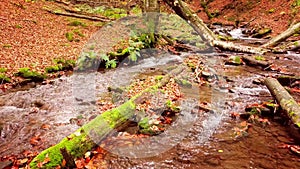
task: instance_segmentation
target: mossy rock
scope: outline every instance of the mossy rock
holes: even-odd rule
[[[273,31],[269,28],[263,28],[262,29],[261,28],[258,32],[251,37],[255,38],[261,38],[272,32]]]

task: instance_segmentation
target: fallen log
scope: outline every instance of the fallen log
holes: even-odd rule
[[[277,36],[271,39],[270,41],[260,47],[266,48],[271,47],[277,46],[276,45],[285,40],[296,33],[298,33],[300,29],[300,22],[298,22],[298,23],[291,26],[285,31],[280,34]]]
[[[178,15],[189,22],[189,23],[200,36],[205,39],[208,40],[211,45],[217,47],[227,50],[232,51],[239,52],[243,52],[257,54],[261,55],[267,52],[268,52],[268,50],[263,48],[258,47],[254,47],[237,44],[230,42],[224,42],[219,40],[219,39],[205,24],[198,16],[198,15],[191,10],[186,3],[181,0],[166,0],[163,2],[166,2]]]
[[[294,51],[300,48],[300,40],[292,42],[289,42],[289,43],[278,46],[271,50],[275,53],[286,53],[288,51]]]
[[[279,104],[282,109],[286,114],[289,119],[290,123],[291,133],[294,137],[296,140],[300,142],[300,106],[278,81],[274,78],[266,78],[264,82],[267,87],[272,95],[276,100]]]
[[[91,16],[80,14],[73,13],[67,12],[65,12],[61,10],[52,10],[48,8],[42,8],[48,12],[58,15],[73,17],[78,18],[90,20],[95,21],[107,22],[112,20],[106,18],[95,16]]]
[[[263,68],[266,69],[272,64],[268,62],[263,60],[256,60],[254,57],[250,56],[242,56],[242,59],[247,65],[252,66],[258,66]]]
[[[140,100],[146,93],[155,91],[159,88],[163,87],[170,81],[171,77],[176,75],[182,72],[185,67],[181,66],[176,67],[178,68],[172,70],[169,74],[165,75],[161,80],[154,85],[145,89],[118,107],[104,112],[88,123],[84,125],[69,136],[65,137],[62,141],[55,145],[43,151],[31,161],[30,166],[32,169],[39,168],[54,168],[58,166],[62,165],[62,161],[67,157],[71,167],[70,157],[74,159],[78,157],[82,157],[88,150],[90,150],[103,140],[105,138],[111,134],[111,132],[117,129],[122,126],[136,113],[135,109],[137,104],[140,104]]]

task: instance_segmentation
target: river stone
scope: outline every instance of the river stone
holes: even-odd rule
[[[0,167],[1,169],[4,168],[8,167],[13,163],[10,161],[0,161]]]

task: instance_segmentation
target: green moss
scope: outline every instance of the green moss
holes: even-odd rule
[[[263,61],[266,60],[263,56],[257,55],[259,56],[255,56],[255,60]]]
[[[76,34],[81,37],[85,37],[85,36],[79,29],[75,29],[73,32]]]
[[[8,71],[7,70],[6,68],[0,68],[0,73],[4,73]]]
[[[63,157],[60,151],[60,149],[65,148],[71,154],[74,159],[78,157],[82,157],[86,151],[90,150],[91,148],[95,146],[95,143],[86,135],[82,129],[79,129],[73,134],[63,139],[60,143],[45,150],[35,157],[30,164],[30,167],[33,169],[38,168],[37,165],[39,162],[43,162],[47,156],[50,160],[50,161],[42,166],[42,168],[54,168],[60,165],[63,159]]]
[[[138,124],[138,126],[142,129],[149,129],[150,126],[149,122],[149,118],[147,117],[143,118]]]
[[[70,42],[74,41],[74,34],[71,32],[67,32],[65,35],[69,42],[70,40]]]
[[[180,108],[175,105],[171,100],[167,100],[165,104],[167,105],[165,106],[175,112],[179,112],[180,110]]]
[[[196,65],[194,63],[190,62],[189,63],[188,61],[187,65],[193,72],[196,68]]]
[[[22,26],[18,24],[14,27],[18,28],[22,28]]]
[[[300,6],[300,0],[294,0],[293,4],[292,2],[292,7],[296,7]]]
[[[54,66],[46,67],[45,70],[47,73],[53,73],[61,70],[62,69],[60,65],[56,65]]]
[[[130,12],[136,15],[142,14],[142,9],[138,6],[136,6],[132,8]]]
[[[50,66],[45,68],[45,71],[48,73],[52,73],[60,71],[68,70],[72,70],[73,69],[75,65],[75,61],[73,60],[58,59],[54,59],[53,61],[55,64],[54,66]]]
[[[70,22],[69,21],[68,26],[82,26],[84,27],[88,26],[84,23],[80,21],[76,20]]]
[[[158,81],[162,80],[164,76],[163,75],[159,75],[155,77],[155,80]]]
[[[62,164],[63,157],[60,151],[62,148],[66,148],[67,151],[71,154],[73,158],[82,157],[86,151],[92,149],[95,145],[92,138],[95,138],[92,136],[96,136],[96,139],[102,139],[113,129],[124,122],[130,117],[134,116],[136,106],[134,101],[146,92],[150,92],[161,86],[158,84],[148,88],[139,94],[138,94],[133,97],[128,101],[118,107],[105,112],[98,116],[87,124],[85,125],[69,136],[63,139],[60,143],[45,150],[35,157],[30,164],[30,168],[34,169],[38,168],[38,163],[44,161],[46,157],[50,158],[50,161],[42,166],[42,168],[54,168]]]
[[[257,107],[253,107],[250,111],[249,114],[254,115],[261,115],[261,113]]]
[[[241,56],[230,56],[229,59],[229,61],[235,64],[240,65],[242,64],[242,61]]]
[[[295,112],[291,111],[290,113],[289,111],[289,116],[291,117],[295,116]]]
[[[103,125],[103,121],[105,121],[110,128],[115,128],[117,124],[126,120],[131,116],[133,115],[135,109],[135,105],[133,101],[131,100],[128,101],[118,107],[105,112],[99,116],[94,119],[86,125],[84,126],[83,127],[85,131],[90,131],[96,127],[94,126],[101,126]]]
[[[99,136],[100,138],[110,131],[118,125],[128,119],[128,117],[132,116],[135,109],[135,104],[131,100],[126,102],[117,108],[107,111],[102,114],[94,119],[90,122],[69,136],[65,138],[58,144],[45,150],[38,155],[33,160],[30,164],[30,168],[37,168],[37,164],[44,161],[47,156],[50,158],[50,162],[44,165],[42,168],[54,168],[62,164],[63,157],[60,152],[60,148],[66,148],[68,152],[72,155],[73,158],[82,157],[86,151],[92,149],[95,145],[94,141],[87,135]]]
[[[184,79],[179,79],[175,78],[175,82],[181,86],[186,87],[192,87],[192,84],[188,81]]]

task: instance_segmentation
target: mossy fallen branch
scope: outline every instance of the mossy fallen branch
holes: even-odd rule
[[[288,117],[291,122],[290,126],[291,128],[292,135],[299,141],[300,141],[300,107],[296,101],[293,98],[277,80],[273,78],[268,78],[266,79],[265,80],[265,84],[268,88],[270,92],[272,95],[280,105],[280,106],[286,113]]]
[[[106,136],[107,137],[112,130],[117,128],[123,124],[131,117],[135,114],[136,104],[139,104],[138,101],[141,96],[148,92],[155,91],[168,83],[171,77],[180,73],[183,68],[179,66],[168,74],[166,75],[154,85],[147,88],[138,94],[134,96],[128,101],[124,103],[118,107],[107,111],[98,116],[94,119],[77,130],[77,131],[66,137],[59,143],[43,151],[31,161],[30,166],[32,169],[39,168],[54,168],[61,165],[64,158],[61,152],[63,148],[74,158],[81,157],[89,150],[90,150],[103,140]]]

